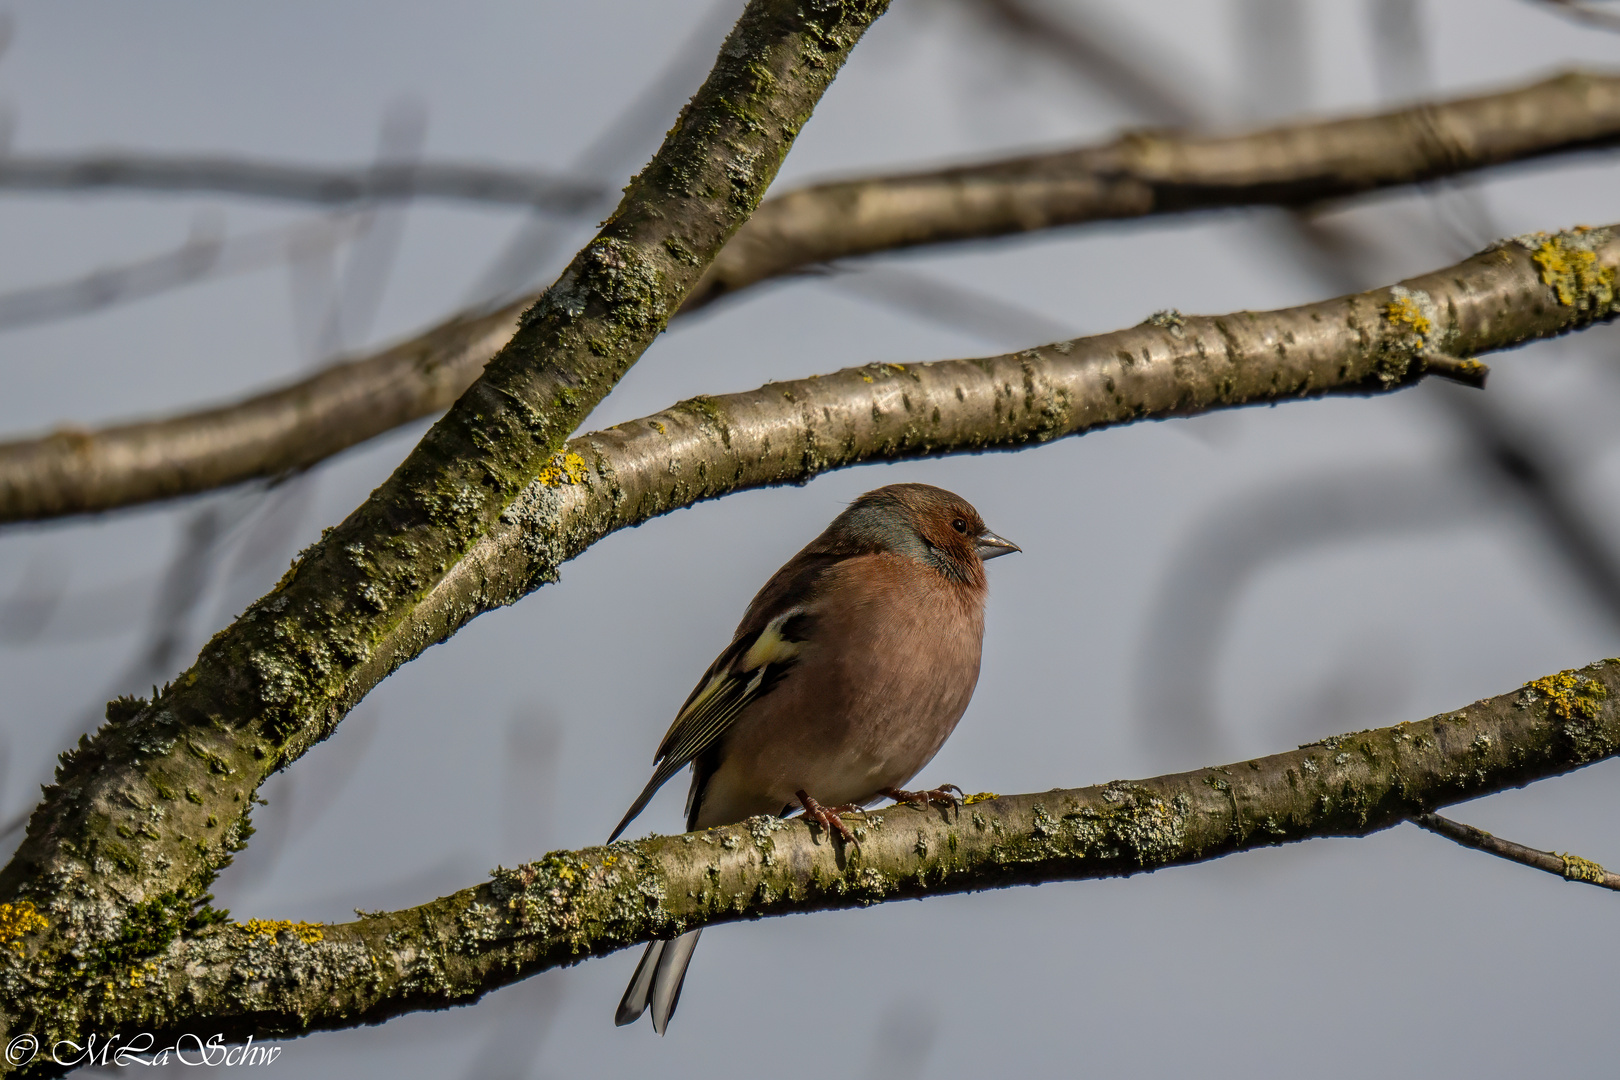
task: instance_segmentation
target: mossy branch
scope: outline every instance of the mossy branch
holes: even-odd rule
[[[1298,123],[1267,131],[1211,139],[1159,132],[1133,134],[1107,144],[924,173],[869,177],[799,190],[768,200],[722,251],[682,310],[815,263],[904,247],[1000,236],[1087,222],[1238,206],[1301,204],[1609,145],[1620,137],[1620,77],[1571,72],[1541,83],[1480,97],[1426,104],[1374,116]],[[463,313],[416,337],[362,358],[344,361],[299,382],[226,405],[96,430],[64,429],[43,437],[0,443],[0,523],[93,512],[196,492],[309,467],[335,453],[453,403],[516,331],[520,314],[535,296],[496,309]]]
[[[150,704],[123,710],[75,753],[67,754],[17,853],[0,874],[0,901],[32,904],[49,924],[15,943],[27,959],[0,988],[0,1017],[8,1030],[108,1019],[96,1004],[94,972],[136,945],[153,945],[190,920],[213,875],[246,840],[252,793],[268,774],[329,734],[340,718],[403,654],[377,646],[416,629],[410,614],[549,464],[578,424],[640,356],[725,242],[756,206],[819,98],[884,3],[751,0],[706,80],[597,236],[521,320],[515,335],[388,481],[301,557],[273,591],[207,644],[196,664]]]
[[[129,1031],[181,1032],[200,1017],[229,1037],[292,1035],[375,1022],[403,1012],[470,1003],[487,991],[544,970],[715,923],[1021,885],[1130,875],[1308,839],[1368,835],[1441,807],[1561,774],[1620,753],[1620,660],[1607,660],[1418,722],[1338,736],[1269,757],[1149,779],[1006,797],[973,796],[959,809],[888,806],[858,825],[859,854],[805,821],[759,818],[698,833],[554,853],[421,907],[326,926],[258,921],[207,927],[171,940],[150,955],[116,965],[86,993],[99,1015]],[[0,951],[0,961],[14,971],[25,963]]]

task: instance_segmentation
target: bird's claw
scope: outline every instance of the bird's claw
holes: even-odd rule
[[[930,805],[937,805],[958,808],[962,803],[964,796],[961,788],[953,784],[944,784],[932,789],[913,791],[896,788],[882,789],[880,793],[898,803],[906,803],[926,808]]]
[[[847,813],[864,813],[864,808],[854,804],[848,804],[832,807],[823,806],[810,796],[803,790],[798,790],[796,795],[804,809],[804,817],[816,822],[825,830],[839,836],[859,853],[861,846],[854,833],[841,819],[840,814]]]

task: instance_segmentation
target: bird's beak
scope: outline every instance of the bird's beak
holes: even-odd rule
[[[976,547],[980,559],[986,561],[1009,553],[1022,551],[1017,545],[987,530],[977,536]]]

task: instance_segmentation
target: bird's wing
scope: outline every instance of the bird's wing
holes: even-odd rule
[[[757,631],[739,636],[713,664],[684,704],[657,750],[655,774],[608,840],[610,844],[644,808],[656,791],[667,781],[716,742],[747,706],[769,693],[795,663],[811,617],[802,606],[782,612]]]

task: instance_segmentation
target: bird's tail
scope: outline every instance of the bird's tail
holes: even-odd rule
[[[663,1034],[678,1002],[687,968],[701,932],[695,929],[670,941],[657,940],[649,943],[616,1012],[615,1022],[619,1026],[625,1026],[637,1020],[650,1004],[654,1031]]]

